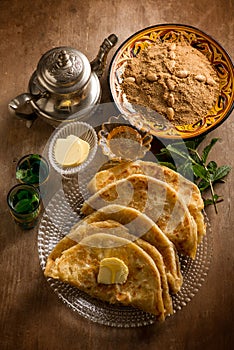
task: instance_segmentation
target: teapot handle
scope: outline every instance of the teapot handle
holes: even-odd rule
[[[103,74],[105,69],[107,56],[112,47],[114,47],[116,44],[118,40],[117,36],[115,34],[111,34],[108,38],[104,39],[104,40],[99,49],[99,51],[95,59],[90,63],[92,71],[94,71],[97,75],[99,79]]]

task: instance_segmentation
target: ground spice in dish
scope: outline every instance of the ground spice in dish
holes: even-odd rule
[[[126,65],[122,77],[121,89],[125,94],[128,101],[135,106],[143,106],[164,116],[174,125],[192,124],[198,121],[208,113],[215,104],[219,93],[219,79],[209,60],[201,52],[184,42],[180,43],[157,43],[142,50],[137,57],[132,58]]]

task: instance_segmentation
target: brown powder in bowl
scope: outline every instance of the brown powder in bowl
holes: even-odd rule
[[[215,104],[219,93],[219,79],[209,60],[200,52],[186,43],[157,43],[142,50],[138,56],[131,59],[126,65],[122,78],[121,89],[126,95],[128,101],[135,106],[143,106],[164,116],[174,125],[192,124],[204,117]]]

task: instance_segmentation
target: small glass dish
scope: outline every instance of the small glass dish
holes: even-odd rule
[[[83,122],[73,122],[65,125],[56,129],[52,135],[49,144],[49,148],[48,152],[49,160],[52,166],[59,174],[64,175],[72,175],[77,173],[85,168],[93,159],[95,155],[97,150],[98,142],[97,135],[95,130],[90,124]],[[54,152],[55,148],[56,141],[60,138],[66,138],[70,135],[74,135],[89,143],[90,148],[88,156],[84,162],[76,166],[72,167],[64,167],[56,161]]]
[[[153,136],[146,132],[138,130],[127,122],[123,115],[112,117],[109,118],[108,122],[102,124],[101,129],[98,134],[99,138],[99,144],[101,147],[104,155],[108,156],[109,159],[119,161],[123,160],[127,161],[131,161],[145,157],[146,152],[150,150]]]

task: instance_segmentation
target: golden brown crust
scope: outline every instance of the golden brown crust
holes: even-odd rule
[[[183,281],[177,251],[194,258],[197,246],[205,232],[204,218],[202,213],[203,203],[199,190],[194,184],[170,169],[151,162],[137,161],[135,162],[126,162],[99,172],[89,184],[89,188],[94,194],[84,203],[81,212],[87,216],[73,226],[69,234],[56,245],[48,257],[44,274],[48,277],[56,278],[75,286],[95,298],[115,304],[130,305],[156,315],[159,320],[164,320],[166,316],[173,313],[173,307],[170,293],[177,293],[180,289]],[[130,272],[126,282],[122,284],[117,283],[106,285],[97,282],[97,278],[100,262],[104,257],[115,257],[121,259],[128,267]]]
[[[171,292],[175,293],[180,290],[182,283],[182,276],[180,270],[178,255],[174,245],[153,221],[147,216],[136,209],[119,205],[109,205],[91,214],[81,221],[74,225],[70,232],[69,237],[78,242],[80,239],[82,230],[80,230],[80,226],[86,224],[90,225],[91,223],[103,221],[113,220],[120,223],[131,232],[130,233],[137,238],[141,238],[157,248],[163,258],[168,282]]]
[[[163,321],[165,317],[164,305],[162,295],[161,280],[159,272],[152,258],[142,249],[134,243],[126,239],[106,234],[95,234],[85,239],[85,243],[81,242],[66,250],[54,262],[54,266],[46,276],[56,278],[75,286],[95,298],[114,304],[130,305],[141,309],[157,316],[159,320]],[[128,266],[129,272],[127,280],[124,284],[116,284],[104,285],[97,282],[97,278],[100,261],[107,257],[116,257],[122,260]],[[103,242],[107,245],[103,249]],[[115,245],[117,241],[118,246]]]
[[[119,164],[102,171],[98,172],[88,185],[89,191],[93,194],[109,184],[134,174],[143,174],[158,179],[167,183],[175,189],[187,206],[197,225],[198,242],[200,242],[206,231],[206,228],[204,222],[204,218],[201,212],[204,207],[204,204],[199,190],[196,185],[168,167],[162,166],[156,163],[147,161],[138,160],[134,162],[123,162]]]
[[[153,246],[149,243],[140,238],[138,238],[125,226],[116,221],[112,220],[96,221],[89,223],[83,220],[72,234],[73,240],[79,242],[85,237],[90,236],[97,233],[109,234],[128,239],[128,240],[133,242],[142,248],[152,258],[156,265],[159,271],[161,280],[163,301],[164,301],[165,315],[172,314],[173,311],[171,298],[169,294],[169,289],[164,261],[162,256],[155,246]]]
[[[179,252],[194,258],[196,254],[197,244],[197,228],[189,212],[187,207],[173,188],[166,183],[149,176],[139,174],[135,174],[123,179],[109,184],[100,190],[84,202],[81,210],[83,214],[88,215],[94,211],[111,203],[119,204],[135,208],[149,216],[160,228],[175,245]]]

